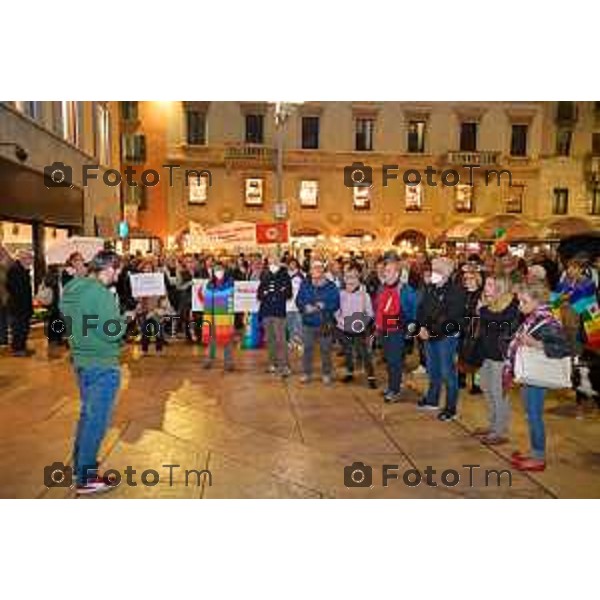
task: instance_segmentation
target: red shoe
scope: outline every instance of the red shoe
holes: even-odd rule
[[[545,470],[546,466],[545,460],[541,459],[537,459],[529,457],[524,458],[518,463],[515,466],[516,469],[522,471],[540,472]]]
[[[518,451],[516,451],[512,453],[511,458],[511,462],[513,466],[517,466],[523,460],[528,458],[527,456],[522,453]]]

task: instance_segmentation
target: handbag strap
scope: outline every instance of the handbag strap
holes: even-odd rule
[[[529,330],[527,332],[528,336],[534,334],[532,333],[538,330],[545,325],[546,325],[552,322],[550,318],[544,318],[533,327]]]

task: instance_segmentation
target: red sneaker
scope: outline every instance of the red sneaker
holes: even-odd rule
[[[515,465],[516,469],[521,471],[525,471],[540,472],[545,470],[546,466],[545,460],[528,457],[522,459],[519,463]]]

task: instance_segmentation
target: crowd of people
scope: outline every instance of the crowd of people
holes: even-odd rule
[[[374,257],[355,256],[322,258],[309,253],[300,258],[284,253],[241,255],[224,259],[209,255],[135,256],[120,257],[108,249],[86,264],[82,256],[74,253],[63,267],[49,269],[35,299],[47,306],[48,344],[64,345],[64,331],[51,325],[64,317],[72,319],[69,344],[80,385],[82,408],[75,449],[75,471],[81,493],[93,492],[104,485],[100,478],[87,475],[108,424],[118,385],[121,341],[133,327],[145,355],[154,341],[157,354],[178,334],[205,348],[203,366],[210,369],[221,352],[225,371],[234,370],[236,350],[249,315],[235,312],[233,304],[219,305],[236,281],[256,281],[260,320],[267,346],[267,372],[287,379],[298,369],[299,381],[306,386],[314,380],[316,347],[320,358],[320,375],[323,385],[351,384],[362,370],[365,386],[378,388],[378,372],[383,379],[383,402],[392,404],[402,400],[404,374],[408,369],[427,376],[428,386],[416,409],[436,412],[439,421],[451,421],[457,416],[461,387],[485,396],[489,407],[489,425],[473,433],[486,445],[507,444],[510,428],[510,390],[515,380],[516,365],[523,347],[551,360],[569,357],[594,365],[588,373],[598,372],[597,353],[600,349],[600,311],[598,307],[598,271],[592,257],[580,252],[564,263],[546,253],[518,258],[505,246],[480,254],[429,257],[424,253],[402,256],[393,251]],[[14,259],[0,255],[0,345],[8,345],[10,323],[13,356],[25,356],[33,300],[29,272],[31,255],[23,251]],[[513,467],[522,470],[545,470],[544,385],[520,379],[530,432],[530,453],[512,455]],[[131,273],[163,273],[165,284],[165,296],[139,297],[132,295]],[[81,321],[85,313],[124,323],[120,335],[109,335],[100,328],[84,333]],[[206,280],[201,313],[192,312],[192,287],[197,279]],[[344,372],[337,378],[334,366],[337,357],[343,358]],[[600,387],[592,376],[591,397]],[[586,393],[577,391],[577,402],[583,404]]]

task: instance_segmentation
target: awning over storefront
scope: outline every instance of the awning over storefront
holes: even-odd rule
[[[479,225],[481,225],[484,220],[483,218],[470,218],[472,219],[467,219],[462,222],[455,225],[446,231],[443,237],[444,240],[449,241],[462,241],[471,237]]]
[[[537,240],[539,236],[534,226],[530,225],[517,217],[506,215],[498,215],[487,219],[481,218],[476,218],[468,219],[450,228],[443,236],[443,241],[492,241],[496,239],[499,231],[503,230],[507,241],[511,242],[531,240]]]
[[[562,239],[569,236],[590,233],[595,230],[594,226],[586,219],[578,217],[564,217],[566,218],[556,220],[552,222],[544,228],[543,237],[553,239]]]
[[[76,187],[46,187],[42,173],[0,158],[0,218],[26,222],[37,221],[53,225],[78,228],[83,226],[83,189]]]

